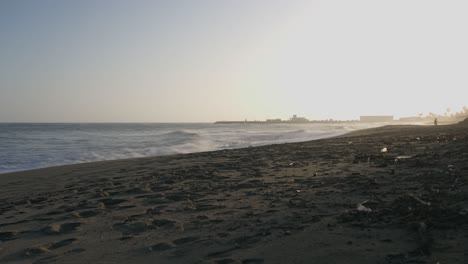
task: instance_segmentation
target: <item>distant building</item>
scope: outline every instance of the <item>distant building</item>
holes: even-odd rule
[[[360,122],[391,122],[395,119],[394,118],[393,116],[360,116]]]
[[[290,118],[289,122],[294,123],[308,123],[309,121],[309,120],[303,117],[299,117],[296,115],[292,115],[294,116]]]
[[[281,123],[282,121],[282,120],[278,118],[279,119],[267,119],[266,122],[271,123]]]

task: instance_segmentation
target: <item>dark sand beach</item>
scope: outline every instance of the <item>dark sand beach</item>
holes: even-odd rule
[[[456,125],[438,126],[391,126],[354,132],[341,137],[298,143],[181,155],[89,163],[0,175],[0,263],[7,263],[261,263],[468,263],[468,121]]]

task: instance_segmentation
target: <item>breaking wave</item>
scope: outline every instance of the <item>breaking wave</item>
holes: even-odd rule
[[[188,153],[274,144],[305,141],[335,136],[358,129],[367,128],[361,124],[350,124],[345,126],[329,124],[303,124],[253,125],[238,124],[228,125],[200,124],[0,124],[0,173],[86,162],[166,155],[181,153]]]

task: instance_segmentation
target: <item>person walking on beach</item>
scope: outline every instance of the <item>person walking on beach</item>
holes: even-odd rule
[[[438,120],[439,119],[435,118],[434,123],[434,125],[438,125]]]

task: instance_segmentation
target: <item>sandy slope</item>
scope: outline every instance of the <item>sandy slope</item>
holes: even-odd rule
[[[337,138],[290,144],[182,155],[91,163],[0,175],[0,262],[27,263],[295,263],[468,263],[468,138],[466,125],[437,126],[394,126],[360,131]],[[389,151],[382,153],[384,146]]]

